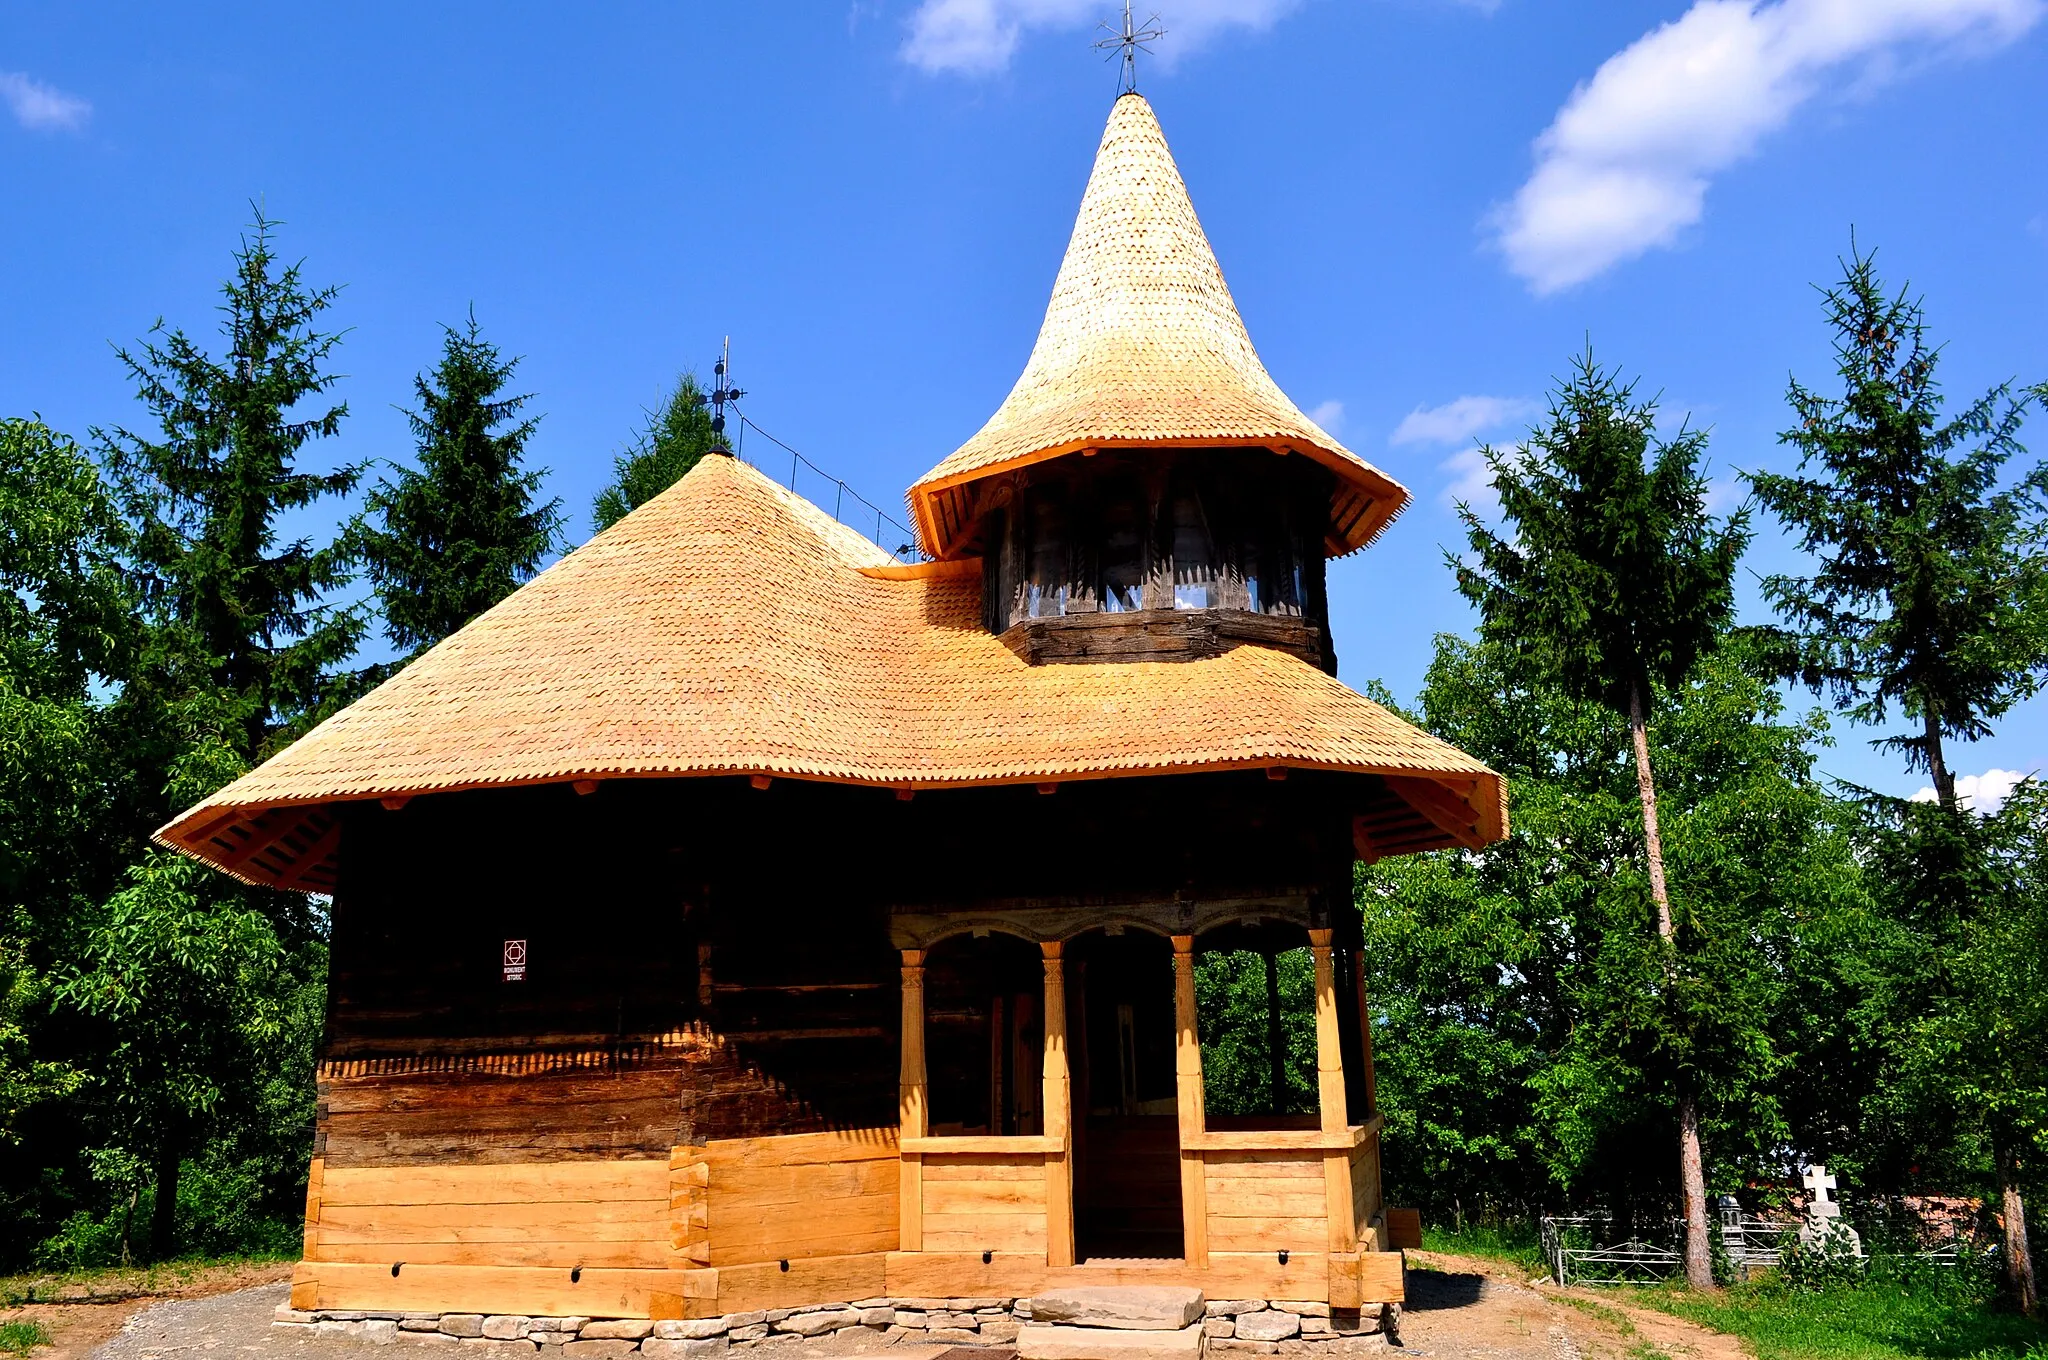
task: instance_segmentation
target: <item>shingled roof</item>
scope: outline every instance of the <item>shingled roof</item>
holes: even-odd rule
[[[1335,439],[1301,411],[1271,379],[1252,344],[1156,118],[1144,97],[1126,92],[1113,107],[1034,349],[1013,390],[979,432],[910,487],[909,502],[922,544],[941,559],[959,551],[975,516],[970,484],[991,475],[1083,449],[1254,446],[1307,455],[1337,474],[1326,550],[1335,556],[1368,544],[1407,503],[1407,490]]]
[[[1503,833],[1501,780],[1475,760],[1292,657],[1254,645],[1198,662],[1029,666],[982,627],[978,563],[935,563],[906,568],[802,499],[731,457],[708,457],[675,486],[576,551],[278,755],[158,831],[158,839],[251,882],[310,890],[332,886],[338,804],[463,789],[633,777],[756,775],[923,789],[1256,767],[1316,768],[1381,775],[1399,800],[1360,844],[1365,853],[1483,843]]]

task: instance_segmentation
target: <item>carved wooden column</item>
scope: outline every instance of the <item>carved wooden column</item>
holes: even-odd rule
[[[1348,1113],[1339,1033],[1331,929],[1308,930],[1314,967],[1315,1010],[1320,1128],[1325,1135],[1342,1135],[1348,1128]],[[1334,1253],[1352,1253],[1357,1248],[1357,1226],[1352,1187],[1350,1150],[1348,1145],[1324,1150],[1329,1249]]]
[[[1044,1049],[1042,1079],[1043,1134],[1061,1141],[1061,1149],[1046,1155],[1047,1230],[1048,1266],[1074,1265],[1075,1255],[1071,1177],[1071,1087],[1068,1056],[1063,946],[1060,942],[1041,943],[1044,970],[1043,1013]]]
[[[1206,1122],[1194,974],[1193,936],[1176,935],[1172,937],[1176,1028],[1176,1069],[1185,1254],[1188,1266],[1205,1269],[1208,1264],[1205,1181],[1202,1154],[1195,1145],[1206,1130]]]
[[[902,1031],[899,1112],[899,1138],[905,1142],[928,1134],[928,1096],[925,1051],[924,951],[905,949],[902,953]],[[899,1250],[914,1251],[922,1250],[921,1153],[907,1150],[900,1153],[899,1190]]]

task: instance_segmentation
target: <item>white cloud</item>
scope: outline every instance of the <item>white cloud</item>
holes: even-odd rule
[[[1736,474],[1710,480],[1705,499],[1705,506],[1710,515],[1727,516],[1742,506],[1748,499],[1749,490],[1747,482]]]
[[[1439,465],[1439,471],[1447,478],[1440,497],[1447,507],[1465,502],[1479,512],[1483,518],[1492,519],[1498,516],[1499,500],[1491,484],[1491,471],[1477,446],[1457,451]]]
[[[1466,394],[1438,407],[1417,407],[1404,418],[1388,438],[1392,445],[1423,444],[1453,445],[1465,442],[1486,431],[1533,414],[1539,407],[1528,399]]]
[[[930,73],[990,74],[1006,69],[1026,30],[1062,28],[1095,29],[1110,7],[1105,0],[922,0],[909,22],[910,32],[900,53],[906,61]],[[1133,12],[1141,20],[1156,10],[1168,36],[1152,49],[1164,66],[1221,30],[1237,26],[1261,31],[1298,6],[1301,0],[1156,0]]]
[[[1344,420],[1345,408],[1343,401],[1333,399],[1324,401],[1307,413],[1309,417],[1314,423],[1333,436],[1339,434]]]
[[[1961,775],[1955,779],[1958,803],[1965,809],[1987,814],[1998,810],[2016,787],[2030,776],[2016,771],[1992,768],[1979,775]],[[1933,787],[1923,787],[1910,798],[1914,802],[1936,802],[1938,797]]]
[[[76,130],[82,127],[91,112],[91,104],[86,100],[66,94],[23,73],[0,71],[0,99],[4,99],[19,123],[30,130]]]
[[[1931,48],[1987,50],[2015,41],[2048,11],[2048,0],[1697,0],[1688,11],[1610,58],[1574,92],[1535,144],[1536,168],[1514,197],[1490,221],[1511,269],[1541,295],[1569,287],[1655,247],[1668,246],[1701,218],[1710,177],[1752,153],[1764,137],[1784,125],[1801,105],[1826,90],[1846,92],[1882,81],[1902,58],[1925,57]]]

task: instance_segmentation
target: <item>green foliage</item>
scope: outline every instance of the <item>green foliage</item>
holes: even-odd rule
[[[1799,475],[1750,474],[1755,494],[1820,561],[1812,577],[1776,575],[1764,580],[1765,593],[1790,627],[1778,637],[1783,668],[1817,691],[1825,691],[1859,724],[1882,725],[1895,705],[1921,729],[1878,741],[1932,775],[1942,803],[1953,806],[1955,790],[1941,751],[1945,739],[1973,741],[1991,735],[1990,721],[2036,690],[2048,658],[2048,563],[2041,554],[2043,472],[2037,469],[2015,488],[1999,489],[2004,465],[2023,450],[2017,437],[2031,394],[2000,383],[1944,423],[1935,374],[1940,351],[1926,341],[1922,305],[1903,291],[1887,295],[1869,256],[1852,251],[1840,283],[1823,293],[1844,395],[1831,399],[1792,381],[1788,397],[1798,424],[1779,438],[1801,453]]]
[[[1744,514],[1718,526],[1705,511],[1704,433],[1683,429],[1670,441],[1657,437],[1655,402],[1638,402],[1612,369],[1600,369],[1588,350],[1553,396],[1545,425],[1533,429],[1525,448],[1482,448],[1504,519],[1515,527],[1512,543],[1491,532],[1470,505],[1459,505],[1474,561],[1451,560],[1461,593],[1482,610],[1484,635],[1514,649],[1530,672],[1550,677],[1572,698],[1600,702],[1623,714],[1655,684],[1668,689],[1684,682],[1698,659],[1714,647],[1731,616],[1733,570],[1749,539]]]
[[[1900,973],[1918,978],[1917,1001],[1902,1029],[1893,1075],[1900,1104],[1953,1130],[1978,1131],[2007,1163],[2005,1180],[2017,1182],[2021,1165],[2041,1166],[2048,1157],[2048,1049],[2038,1037],[2048,1031],[2048,789],[2029,779],[1992,816],[1957,816],[1933,804],[1870,799],[1862,831],[1864,852],[1886,885],[1885,902],[1917,947]]]
[[[324,369],[341,337],[315,328],[339,290],[307,288],[296,264],[282,266],[272,250],[272,223],[259,214],[234,257],[234,276],[223,286],[222,337],[228,352],[218,360],[179,329],[120,353],[160,434],[151,439],[120,429],[100,433],[100,445],[133,528],[129,554],[154,635],[145,664],[152,687],[188,740],[215,737],[252,764],[339,696],[333,675],[351,659],[365,631],[359,613],[328,602],[349,580],[347,551],[304,538],[279,542],[280,520],[356,487],[359,467],[309,472],[299,465],[309,443],[338,433],[346,404],[317,408],[338,379]]]
[[[706,408],[706,397],[694,374],[684,373],[655,409],[646,412],[646,423],[615,463],[614,480],[598,494],[593,507],[594,525],[601,532],[679,481],[709,449],[724,446],[723,436],[713,428],[713,417]]]
[[[73,1054],[79,1078],[65,1109],[69,1123],[38,1128],[48,1170],[19,1202],[43,1222],[121,1207],[124,1225],[145,1179],[153,1193],[152,1248],[160,1256],[177,1249],[182,1168],[230,1160],[266,1168],[260,1203],[274,1210],[300,1180],[310,1119],[310,1055],[319,1020],[325,924],[301,895],[248,890],[185,859],[146,845],[148,830],[244,771],[350,692],[344,666],[362,637],[362,620],[328,600],[348,580],[344,552],[306,540],[280,541],[281,521],[355,485],[356,469],[308,473],[298,465],[309,443],[335,433],[346,408],[324,404],[335,337],[314,328],[335,290],[310,290],[271,253],[271,225],[259,217],[224,290],[222,359],[175,329],[122,356],[158,433],[102,432],[99,444],[125,524],[93,499],[89,466],[48,441],[33,444],[43,464],[67,468],[80,551],[62,564],[71,585],[48,596],[109,623],[98,630],[47,625],[14,631],[57,657],[41,670],[77,677],[39,731],[45,750],[68,750],[88,852],[32,912],[52,1048]],[[37,854],[38,869],[59,870],[63,861]]]
[[[1809,747],[1823,735],[1817,720],[1786,721],[1780,698],[1739,649],[1718,651],[1682,687],[1661,695],[1652,756],[1663,775],[1666,837],[1678,881],[1679,945],[1666,959],[1648,928],[1640,834],[1624,724],[1610,711],[1530,676],[1516,651],[1440,637],[1420,703],[1424,724],[1508,776],[1512,835],[1482,852],[1399,857],[1359,871],[1359,891],[1376,1017],[1376,1052],[1390,1194],[1445,1219],[1507,1219],[1542,1205],[1606,1203],[1623,1223],[1635,1212],[1660,1212],[1671,1183],[1671,1089],[1681,1065],[1699,1087],[1712,1179],[1725,1186],[1768,1167],[1786,1132],[1787,1034],[1815,1043],[1835,1041],[1836,1012],[1807,1013],[1802,972],[1829,973],[1828,947],[1859,934],[1868,913],[1842,807],[1814,780]]]
[[[39,1321],[15,1319],[0,1323],[0,1353],[25,1356],[38,1347],[52,1345],[52,1337]]]
[[[1844,396],[1830,399],[1793,382],[1789,398],[1799,424],[1780,438],[1801,451],[1800,475],[1755,474],[1754,491],[1819,560],[1814,576],[1767,579],[1765,592],[1789,627],[1772,635],[1780,670],[1825,693],[1860,724],[1883,725],[1895,705],[1918,729],[1877,739],[1931,777],[1938,806],[1924,809],[1870,797],[1865,831],[1892,916],[1932,951],[1917,960],[1920,1000],[1898,1074],[1909,1108],[1985,1138],[1998,1187],[2008,1204],[2006,1247],[2012,1287],[2025,1310],[2036,1307],[2035,1284],[2019,1228],[2027,1151],[2044,1147],[2040,1064],[2006,1059],[2005,1047],[2035,1053],[2040,1043],[2018,1040],[1999,1004],[2010,1001],[2029,1019],[2026,996],[2041,983],[2027,881],[2037,878],[2038,804],[2022,798],[2013,820],[1980,824],[1959,806],[1943,745],[1991,735],[1991,721],[2037,690],[2048,667],[2048,568],[2042,498],[2048,470],[2037,467],[2012,486],[2000,485],[2033,393],[1995,386],[1945,423],[1920,302],[1882,288],[1871,256],[1852,251],[1840,283],[1823,293]]]
[[[482,338],[473,311],[465,329],[445,328],[442,358],[432,374],[414,380],[419,409],[407,413],[418,444],[418,469],[399,469],[395,480],[381,480],[366,498],[366,514],[352,530],[382,607],[387,635],[398,649],[416,654],[447,636],[527,581],[560,546],[560,500],[535,504],[546,470],[521,471],[524,447],[539,421],[517,418],[531,397],[504,394],[518,364]]]
[[[35,420],[0,419],[0,1225],[0,1242],[42,1211],[50,1140],[75,1135],[64,1119],[87,1080],[86,1057],[72,1048],[51,1013],[52,975],[85,914],[111,886],[140,832],[122,816],[129,801],[116,751],[121,735],[94,690],[124,674],[137,637],[131,597],[117,568],[121,529],[92,463],[71,441]]]
[[[1313,962],[1306,947],[1274,952],[1271,977],[1277,995],[1268,992],[1268,959],[1250,950],[1204,952],[1197,957],[1195,975],[1206,1109],[1218,1115],[1313,1114],[1317,1109]],[[1274,1086],[1275,1065],[1272,1037],[1276,1030],[1280,1040],[1277,1093]]]
[[[302,1245],[302,1224],[295,1215],[281,1211],[266,1192],[270,1170],[260,1159],[236,1160],[222,1148],[213,1148],[201,1159],[184,1163],[177,1181],[180,1250],[187,1259],[242,1257],[274,1258],[295,1256]],[[128,1266],[134,1230],[154,1217],[156,1188],[145,1182],[132,1196],[119,1199],[102,1212],[77,1210],[35,1248],[34,1262],[40,1270],[79,1273]]]
[[[1797,1230],[1787,1230],[1780,1245],[1779,1274],[1784,1283],[1793,1288],[1819,1290],[1852,1283],[1860,1279],[1866,1267],[1866,1262],[1848,1228],[1838,1220],[1823,1220],[1821,1231],[1810,1241],[1804,1240]]]
[[[1555,685],[1566,697],[1626,715],[1633,744],[1654,938],[1617,929],[1602,932],[1601,986],[1635,1003],[1620,1018],[1619,1046],[1601,1050],[1583,1073],[1601,1090],[1634,1067],[1668,1093],[1676,1110],[1687,1228],[1686,1274],[1697,1285],[1711,1284],[1698,1103],[1711,1074],[1701,1070],[1698,1032],[1718,1025],[1739,988],[1721,989],[1713,969],[1743,958],[1740,943],[1702,924],[1711,893],[1694,892],[1691,939],[1682,944],[1667,879],[1646,727],[1654,693],[1678,691],[1719,643],[1733,613],[1733,571],[1749,539],[1745,512],[1720,525],[1706,512],[1705,435],[1683,429],[1670,441],[1657,437],[1654,402],[1635,402],[1632,387],[1596,365],[1589,349],[1551,401],[1548,419],[1519,451],[1482,450],[1514,540],[1500,539],[1468,505],[1459,505],[1474,562],[1451,561],[1462,593],[1482,611],[1481,637],[1506,650],[1539,682]],[[1698,954],[1701,943],[1729,946],[1688,968],[1671,955]],[[1603,897],[1604,912],[1629,916],[1625,893]],[[1562,1118],[1584,1110],[1576,1098],[1549,1105]],[[1755,1031],[1741,1018],[1725,1032]],[[1654,1059],[1646,1068],[1630,1049]]]
[[[1549,1267],[1543,1255],[1541,1243],[1529,1218],[1498,1221],[1469,1221],[1449,1228],[1425,1222],[1423,1229],[1423,1248],[1431,1252],[1476,1257],[1508,1263],[1526,1271],[1529,1276],[1549,1275]]]

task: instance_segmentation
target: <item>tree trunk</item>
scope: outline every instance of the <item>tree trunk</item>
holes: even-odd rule
[[[1938,715],[1930,709],[1924,715],[1925,755],[1932,783],[1941,807],[1952,813],[1958,810],[1954,776],[1946,764]]]
[[[1685,1227],[1684,1259],[1687,1282],[1695,1288],[1711,1288],[1714,1284],[1710,1246],[1710,1236],[1696,1098],[1689,1090],[1679,1098],[1679,1131],[1681,1178]]]
[[[1287,1107],[1287,1056],[1282,1021],[1277,962],[1274,952],[1269,949],[1263,952],[1264,974],[1267,998],[1267,1036],[1271,1111],[1276,1115],[1284,1113]]]
[[[2007,1283],[2022,1312],[2030,1318],[2039,1317],[2039,1298],[2025,1218],[2025,1208],[2019,1181],[2018,1157],[2011,1149],[2010,1139],[2000,1138],[1993,1144],[2001,1195],[2001,1214],[2003,1221],[2003,1251]]]
[[[1679,1097],[1679,1145],[1682,1200],[1685,1219],[1685,1272],[1689,1285],[1704,1289],[1713,1287],[1703,1168],[1696,1095],[1688,1086]],[[1645,838],[1647,866],[1660,937],[1668,943],[1675,940],[1675,924],[1669,900],[1647,736],[1642,683],[1631,683],[1629,698],[1629,724],[1634,753]]]
[[[1638,787],[1646,845],[1646,854],[1651,891],[1657,915],[1660,936],[1667,941],[1675,937],[1675,927],[1670,907],[1647,738],[1642,689],[1640,684],[1632,684],[1630,690],[1629,724],[1636,765]]]
[[[160,1261],[170,1259],[176,1251],[176,1217],[181,1158],[180,1140],[167,1134],[159,1146],[155,1169],[155,1194],[151,1222],[151,1252],[153,1259]]]

